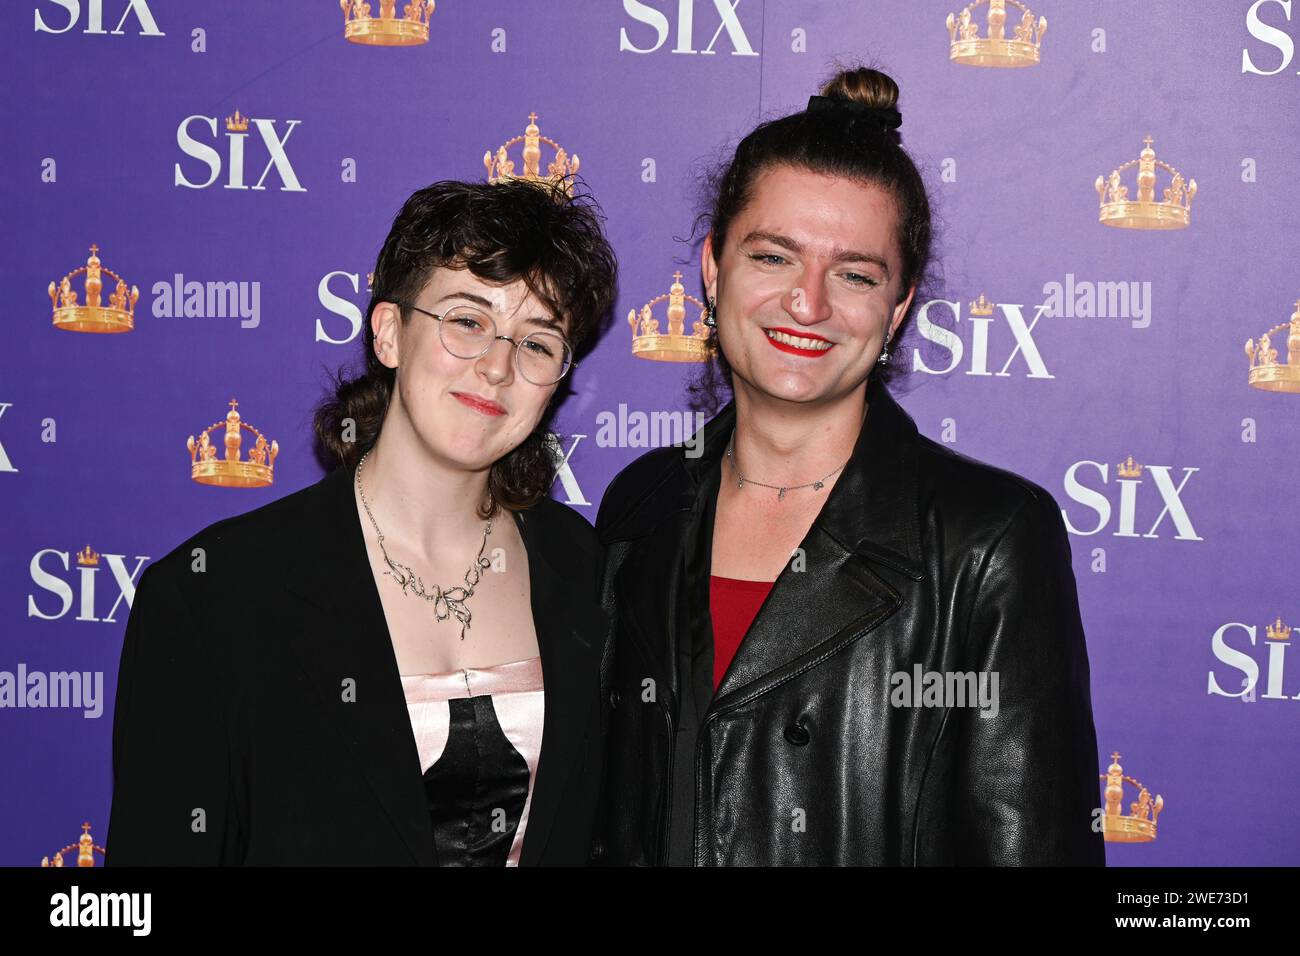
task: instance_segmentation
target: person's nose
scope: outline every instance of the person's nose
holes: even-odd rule
[[[493,385],[510,385],[513,379],[515,345],[509,340],[499,335],[490,345],[487,351],[476,360],[476,371],[488,382]]]
[[[809,264],[800,272],[799,281],[784,298],[783,305],[787,313],[797,322],[802,325],[813,325],[831,318],[832,310],[829,295],[825,285],[826,270],[815,264]]]

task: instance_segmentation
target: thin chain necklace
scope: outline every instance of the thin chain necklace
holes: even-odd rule
[[[433,603],[437,621],[444,621],[453,615],[462,623],[461,640],[465,639],[465,632],[470,626],[471,614],[465,603],[473,594],[480,579],[481,570],[490,566],[490,561],[482,556],[492,529],[492,520],[487,521],[481,546],[473,564],[465,576],[466,587],[457,586],[446,590],[435,584],[433,594],[427,593],[421,580],[410,566],[391,560],[384,547],[384,537],[371,511],[361,484],[361,470],[368,455],[368,451],[358,462],[356,473],[356,486],[364,508],[375,530],[383,557],[389,568],[384,574],[393,577],[400,584],[403,594],[411,593]]]
[[[737,488],[743,488],[745,482],[778,491],[778,501],[784,500],[787,491],[810,487],[817,491],[823,487],[826,480],[848,465],[848,460],[819,480],[803,484],[791,486],[780,486],[772,485],[745,478],[739,468],[737,460],[733,453],[733,448],[735,433],[734,428],[726,450],[726,456],[731,462],[737,476]]]

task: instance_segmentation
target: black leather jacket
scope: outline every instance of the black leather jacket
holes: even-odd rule
[[[1089,690],[1089,669],[1066,533],[1059,507],[1046,490],[1025,478],[966,457],[924,437],[882,384],[868,383],[868,411],[852,456],[803,542],[805,570],[786,565],[714,694],[708,590],[713,520],[722,454],[736,419],[733,402],[704,428],[703,448],[663,447],[640,457],[617,476],[602,499],[596,530],[606,549],[601,602],[616,624],[601,665],[607,736],[605,779],[592,857],[613,865],[769,865],[1104,864],[1103,836],[1092,825],[1100,801],[1097,750]],[[986,674],[986,692],[997,691],[997,710],[915,695],[897,675],[924,679],[924,672]]]

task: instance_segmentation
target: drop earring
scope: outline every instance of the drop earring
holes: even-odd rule
[[[714,300],[706,297],[706,308],[703,315],[702,322],[706,327],[712,328],[716,328],[716,313]]]

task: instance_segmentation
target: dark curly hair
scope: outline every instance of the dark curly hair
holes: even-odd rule
[[[719,263],[730,225],[752,199],[756,179],[771,167],[784,165],[874,184],[893,196],[897,213],[896,240],[902,256],[900,303],[915,282],[918,291],[889,347],[897,351],[926,289],[934,282],[929,273],[935,220],[921,173],[903,147],[896,127],[870,114],[856,115],[840,110],[803,111],[761,123],[741,140],[733,153],[704,173],[701,191],[702,212],[696,217],[694,236],[703,224],[713,232],[712,255]],[[884,111],[895,110],[900,91],[893,78],[875,69],[861,66],[842,70],[821,86],[820,96],[863,104]],[[714,334],[708,338],[709,359],[688,386],[692,408],[714,414],[732,387],[732,372]],[[871,372],[890,384],[905,372],[905,362],[894,361]]]
[[[602,228],[603,215],[580,179],[570,178],[571,195],[562,184],[521,180],[476,183],[447,180],[436,182],[412,194],[398,213],[378,256],[362,340],[364,371],[353,377],[344,368],[331,375],[330,392],[313,413],[317,457],[326,468],[342,465],[352,469],[377,441],[395,384],[396,371],[382,364],[374,353],[373,311],[379,302],[401,303],[401,321],[410,321],[411,311],[403,304],[413,301],[438,267],[465,268],[484,281],[506,284],[519,279],[554,315],[569,317],[568,337],[577,358],[583,356],[612,319],[617,279],[617,260]],[[549,438],[550,423],[559,401],[571,388],[572,373],[564,378],[534,431],[516,448],[491,466],[487,485],[492,504],[482,509],[484,519],[500,507],[525,511],[548,493],[558,469]],[[345,440],[345,425],[351,422],[351,440]]]

